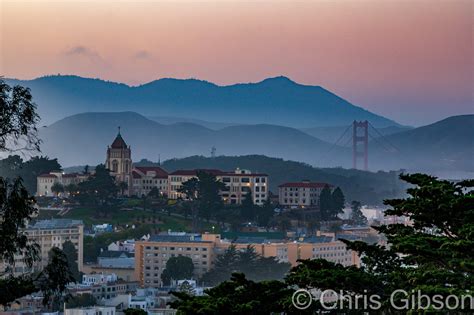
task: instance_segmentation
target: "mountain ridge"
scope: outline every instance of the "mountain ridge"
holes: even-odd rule
[[[347,124],[355,119],[362,120],[368,119],[375,125],[386,126],[399,125],[394,121],[366,110],[349,102],[332,92],[320,86],[299,84],[284,76],[268,78],[256,83],[242,83],[220,86],[211,82],[195,79],[179,79],[167,78],[155,80],[145,84],[133,86],[115,82],[70,75],[46,76],[31,80],[4,79],[7,83],[24,85],[31,89],[40,114],[43,118],[43,124],[47,125],[62,118],[82,112],[101,111],[110,112],[132,110],[146,116],[179,116],[205,120],[212,116],[214,120],[226,121],[230,119],[239,124],[252,124],[263,123],[300,128],[307,127]]]

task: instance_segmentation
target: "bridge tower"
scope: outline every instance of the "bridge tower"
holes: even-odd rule
[[[368,169],[368,121],[355,121],[354,119],[353,124],[353,168],[358,170],[358,161],[362,158],[364,165],[363,169],[367,171]]]

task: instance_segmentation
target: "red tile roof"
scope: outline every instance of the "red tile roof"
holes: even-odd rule
[[[288,182],[278,186],[284,188],[284,187],[299,188],[323,188],[327,185],[330,187],[334,187],[331,185],[326,183],[310,182]]]
[[[147,172],[155,172],[156,176],[155,174],[154,178],[167,178],[168,176],[168,172],[159,167],[151,167],[139,166],[133,168],[146,176]],[[140,175],[138,172],[137,175]],[[139,177],[135,177],[133,178],[137,178]]]
[[[48,174],[42,174],[37,177],[50,178],[56,178],[58,177],[52,174],[46,173]]]
[[[222,175],[223,175],[226,173],[222,171],[217,169],[195,169],[193,170],[178,170],[171,173],[168,175],[172,175],[191,176],[196,176],[198,171],[209,173],[215,176]]]
[[[119,133],[113,142],[111,146],[111,148],[118,149],[123,149],[127,148],[127,146],[125,142]]]
[[[193,170],[178,170],[169,174],[170,175],[192,176],[196,176],[198,171],[207,172],[205,173],[210,173],[215,176],[233,176],[246,177],[265,176],[269,176],[266,174],[262,173],[258,173],[246,174],[236,173],[233,171],[224,171],[216,169],[195,169]]]

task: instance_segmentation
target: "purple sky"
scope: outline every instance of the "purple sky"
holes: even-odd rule
[[[323,86],[355,104],[404,124],[419,125],[433,122],[447,116],[473,112],[473,0],[438,1],[434,0],[394,1],[385,0],[281,1],[233,1],[229,0],[211,1],[179,0],[103,1],[6,1],[0,1],[1,25],[0,75],[25,79],[50,74],[74,74],[134,84],[138,84],[164,77],[188,78],[192,77],[223,84],[259,81],[269,76],[285,75],[300,83]]]

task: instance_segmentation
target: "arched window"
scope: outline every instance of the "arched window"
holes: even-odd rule
[[[112,165],[112,172],[118,172],[118,162],[117,160],[113,160]]]

